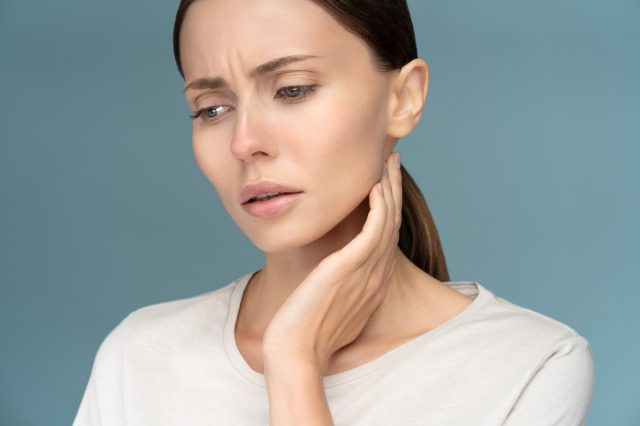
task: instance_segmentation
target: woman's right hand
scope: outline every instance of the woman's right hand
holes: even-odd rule
[[[380,182],[373,187],[369,194],[370,210],[361,232],[345,246],[322,260],[318,265],[294,291],[277,312],[266,329],[263,338],[263,348],[266,372],[270,359],[277,363],[283,360],[310,362],[323,374],[326,370],[329,359],[334,352],[355,340],[361,332],[371,315],[382,301],[395,266],[401,221],[402,201],[402,186],[399,153],[392,152],[383,166],[383,175]]]

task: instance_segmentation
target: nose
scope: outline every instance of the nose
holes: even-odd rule
[[[269,126],[265,119],[265,115],[260,113],[257,108],[246,105],[242,108],[238,109],[236,126],[233,135],[230,147],[232,154],[237,158],[245,162],[252,162],[262,158],[273,157],[277,154],[276,149],[276,145],[269,130]]]

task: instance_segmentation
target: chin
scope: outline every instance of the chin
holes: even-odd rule
[[[257,248],[266,253],[284,253],[315,244],[326,245],[332,252],[342,247],[358,234],[361,230],[369,210],[368,197],[354,206],[346,206],[342,212],[336,208],[329,211],[316,211],[315,215],[301,213],[298,217],[267,224],[260,225],[255,223],[249,224],[236,221],[236,223]]]
[[[325,224],[315,223],[309,220],[306,220],[301,223],[293,223],[293,221],[276,225],[251,226],[251,229],[242,229],[245,234],[258,249],[265,253],[285,253],[313,244],[326,236],[333,228]]]
[[[286,235],[279,233],[262,232],[259,236],[246,234],[255,246],[264,253],[285,253],[299,248],[308,244],[308,240],[303,237],[305,236],[297,235]]]

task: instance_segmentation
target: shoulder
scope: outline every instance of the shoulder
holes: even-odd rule
[[[573,360],[576,371],[592,374],[593,366],[593,354],[590,342],[569,325],[549,316],[513,303],[500,297],[494,296],[493,314],[497,316],[504,315],[506,321],[502,326],[506,332],[523,351],[529,348],[538,348],[540,355],[540,367],[550,360],[556,360],[560,358],[569,358]]]
[[[476,344],[488,353],[501,359],[510,358],[509,363],[521,364],[534,376],[544,365],[561,364],[567,374],[583,375],[583,380],[591,380],[593,376],[593,354],[590,342],[572,327],[552,317],[516,304],[495,295],[483,287],[480,291],[484,298],[484,302],[465,325],[482,343]]]
[[[537,419],[543,424],[582,424],[589,408],[593,392],[595,372],[593,352],[588,340],[567,324],[536,311],[517,305],[497,296],[492,296],[478,318],[489,323],[492,331],[489,341],[495,346],[493,354],[502,359],[501,363],[513,367],[512,379],[519,383],[520,395],[508,418],[507,424],[528,424]]]
[[[96,363],[103,364],[112,364],[109,359],[120,358],[125,351],[135,351],[139,348],[146,347],[153,349],[155,345],[165,346],[180,339],[185,340],[207,328],[218,326],[222,328],[227,315],[230,298],[233,290],[238,280],[234,281],[220,288],[194,296],[147,305],[136,309],[124,317],[108,334],[101,343],[96,356]]]
[[[479,329],[490,330],[497,341],[503,341],[505,345],[514,345],[514,347],[529,348],[535,347],[551,349],[555,345],[563,342],[567,342],[573,345],[589,346],[589,342],[572,327],[552,317],[514,303],[501,297],[497,296],[487,289],[479,285],[481,294],[483,298],[483,302],[473,317],[474,321],[469,324]]]
[[[512,379],[517,376],[523,382],[534,376],[545,365],[562,359],[571,361],[560,363],[568,375],[583,375],[587,382],[593,375],[593,354],[589,341],[570,326],[552,317],[516,304],[497,296],[477,282],[464,282],[457,284],[460,291],[472,295],[477,292],[476,300],[463,312],[462,318],[446,333],[448,342],[455,344],[460,354],[465,354],[470,365],[477,369],[484,370],[486,374],[495,375],[499,372],[510,372]]]
[[[474,383],[491,384],[503,395],[509,395],[509,414],[502,424],[509,425],[534,424],[552,424],[575,425],[583,424],[591,403],[595,378],[593,353],[589,341],[570,326],[552,317],[514,303],[496,295],[476,282],[460,284],[460,290],[472,294],[477,291],[476,301],[470,306],[473,310],[456,328],[456,346],[464,355],[465,364],[457,366],[469,377],[476,377]]]

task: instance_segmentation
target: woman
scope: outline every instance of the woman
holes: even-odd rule
[[[437,231],[423,198],[394,151],[398,139],[410,133],[421,117],[428,86],[428,65],[418,58],[411,21],[405,1],[251,0],[182,0],[174,26],[174,48],[179,69],[185,80],[185,96],[193,114],[193,149],[197,163],[216,190],[234,222],[265,254],[263,267],[205,295],[143,307],[130,314],[103,340],[74,424],[153,425],[418,425],[581,424],[587,414],[593,386],[593,361],[589,343],[567,325],[497,297],[477,282],[450,282]]]

